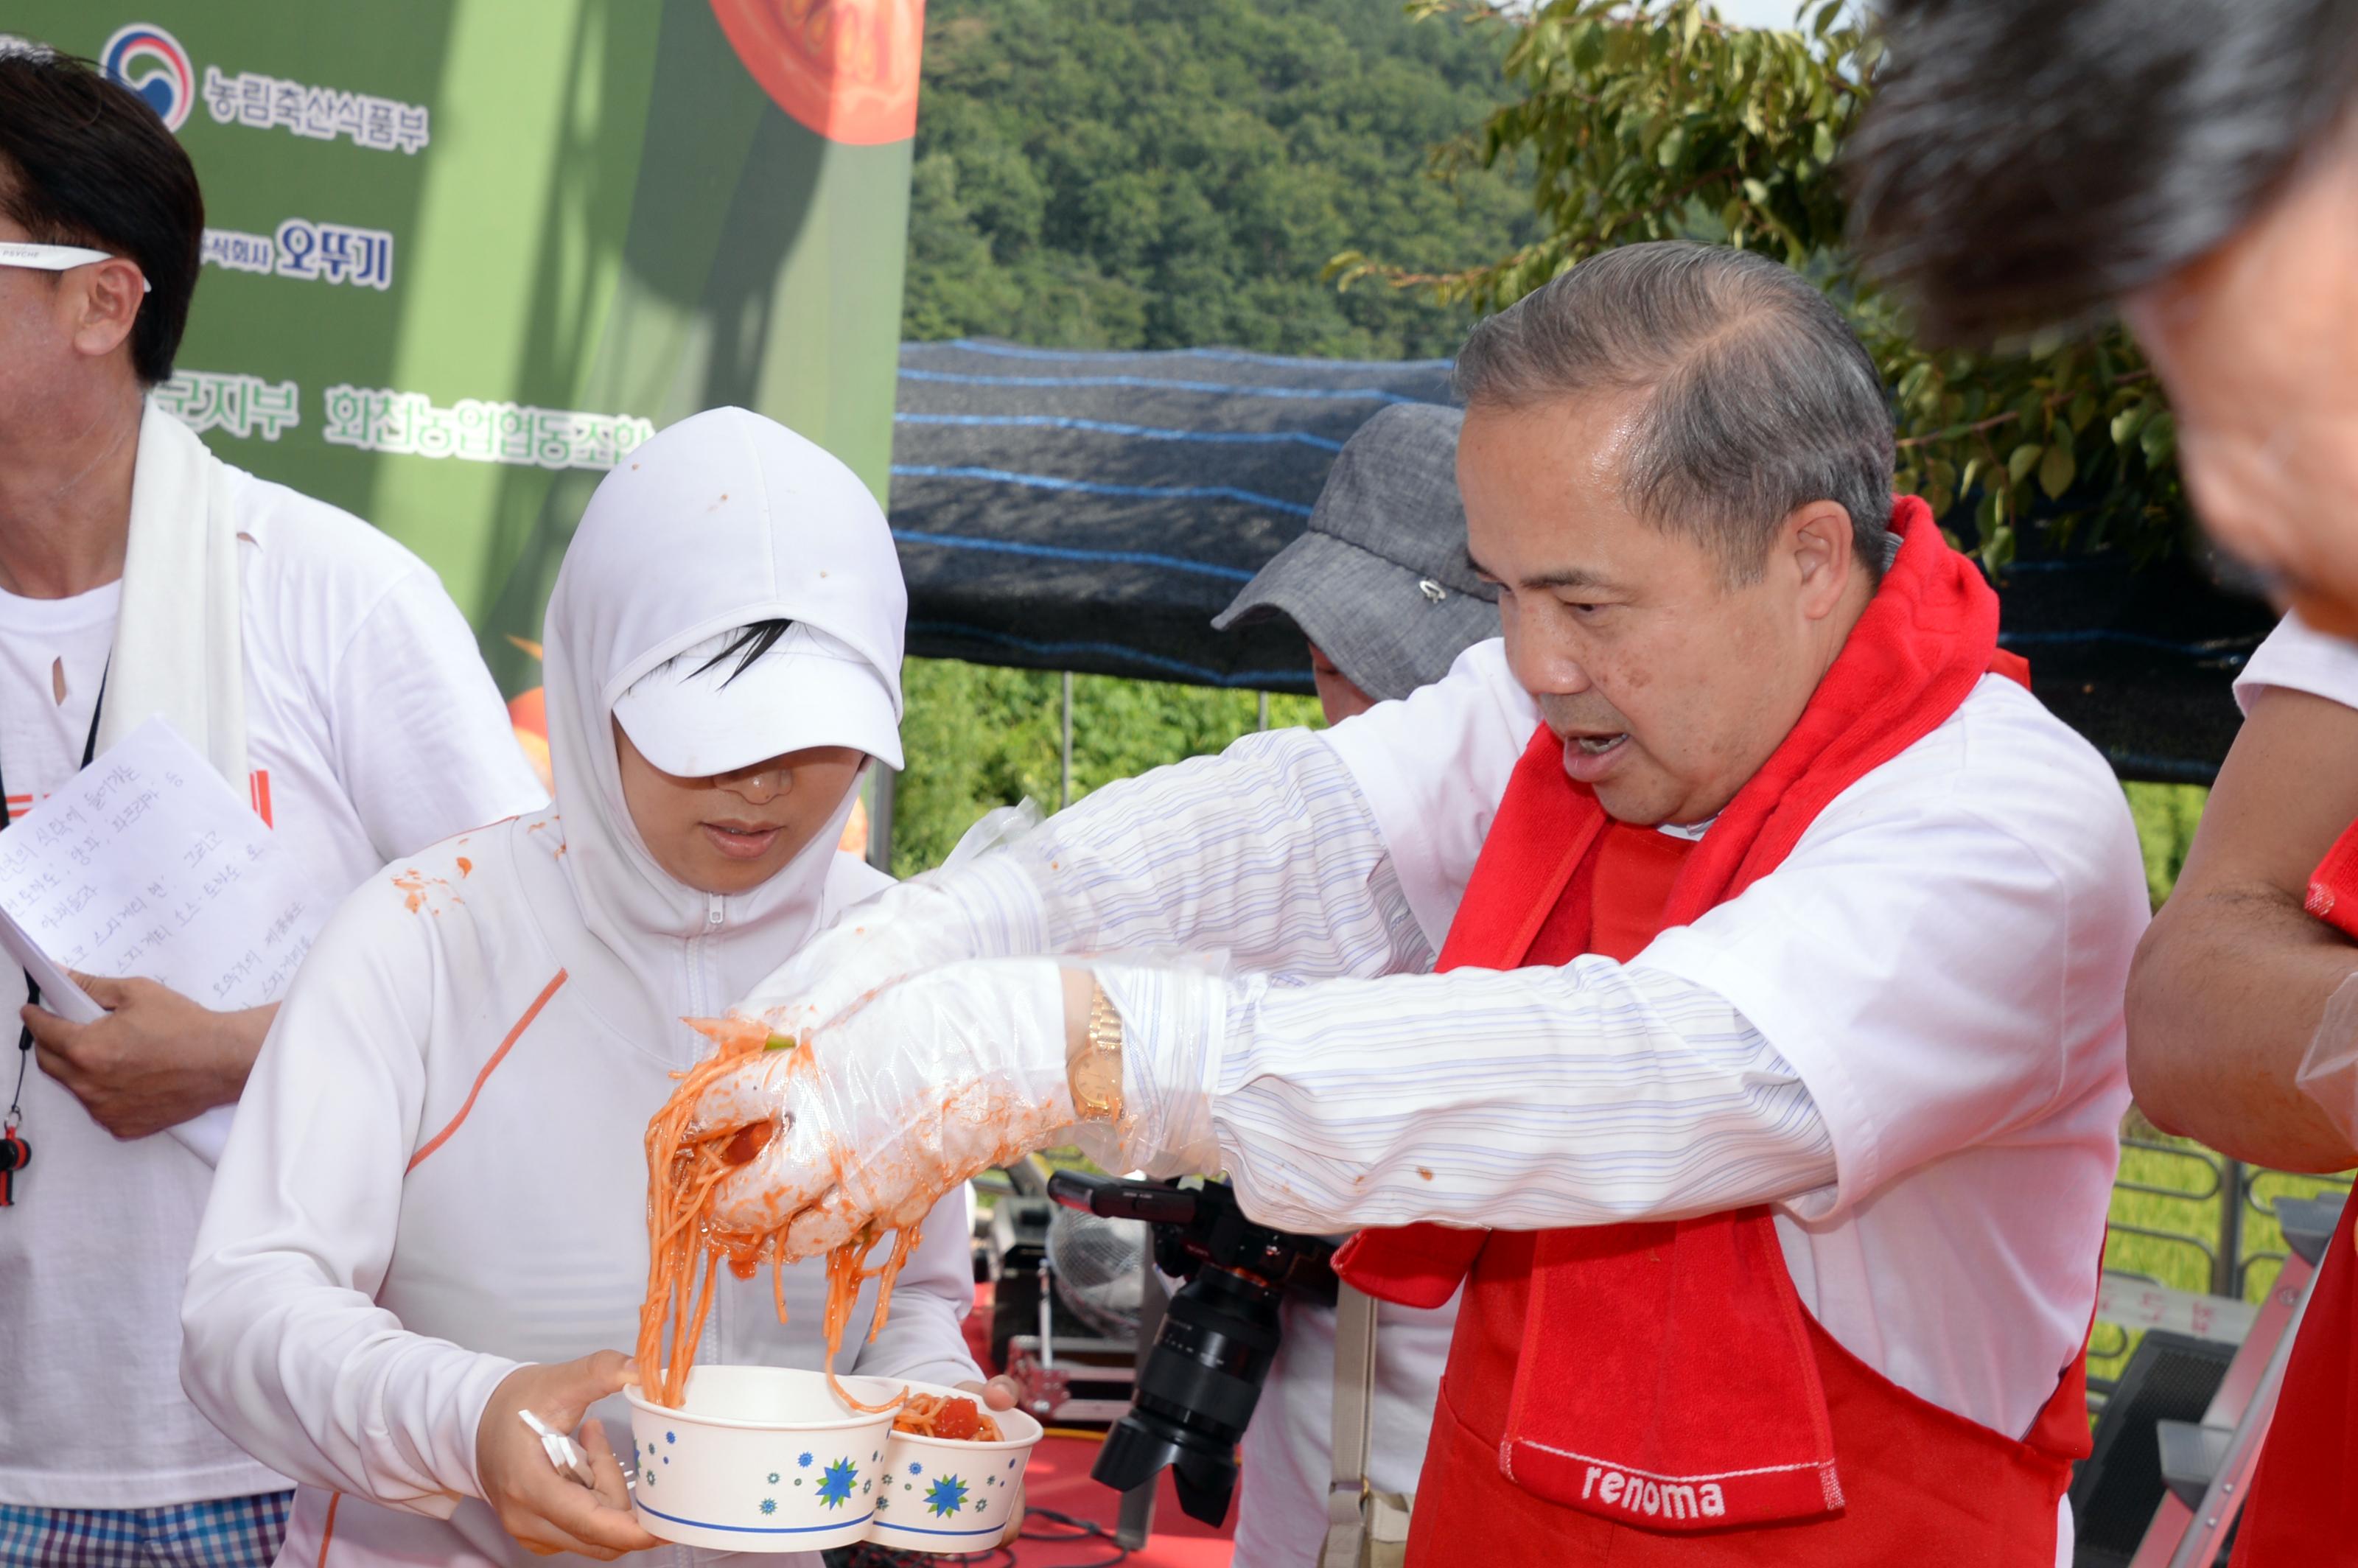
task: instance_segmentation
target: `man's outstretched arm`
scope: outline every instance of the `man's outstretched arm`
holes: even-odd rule
[[[2358,968],[2358,948],[2303,909],[2310,871],[2358,814],[2358,709],[2303,691],[2269,686],[2259,690],[2213,788],[2181,875],[2138,949],[2126,994],[2131,1082],[2136,1102],[2158,1127],[2201,1141],[2235,1158],[2292,1170],[2330,1171],[2358,1165],[2358,1152],[2294,1082],[2328,999]]]

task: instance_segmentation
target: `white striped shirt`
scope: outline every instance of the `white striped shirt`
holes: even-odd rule
[[[1120,965],[1106,979],[1132,1040],[1124,1091],[1162,1169],[1227,1167],[1256,1217],[1302,1230],[1427,1218],[1529,1228],[1688,1214],[1768,1200],[1801,1302],[1840,1343],[1905,1389],[2010,1435],[2024,1432],[2081,1345],[2093,1301],[2125,1086],[2120,996],[2147,912],[2141,859],[2121,793],[2099,756],[2011,681],[1987,678],[1947,722],[1836,797],[1773,873],[1623,965],[1593,956],[1552,970],[1426,972],[1537,716],[1494,642],[1471,649],[1447,680],[1314,736],[1274,734],[1097,793],[988,867],[1001,905],[1033,904],[980,947],[1076,953],[1227,952],[1230,972]]]
[[[1368,803],[1333,748],[1306,732],[1277,732],[1099,793],[1045,829],[1050,951],[1224,950],[1239,973],[1116,966],[1104,980],[1132,1036],[1130,1103],[1141,1111],[1138,1158],[1156,1171],[1227,1168],[1256,1216],[1298,1231],[1429,1218],[1531,1227],[1702,1213],[1808,1193],[1833,1181],[1831,1139],[1801,1081],[1735,1007],[1697,983],[1590,957],[1563,968],[1430,975],[1434,951],[1412,915]],[[1430,1086],[1437,1058],[1449,1064],[1447,1094],[1401,1095],[1403,1082]]]

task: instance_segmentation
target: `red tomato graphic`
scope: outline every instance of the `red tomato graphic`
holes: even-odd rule
[[[924,14],[923,0],[712,0],[714,13],[740,59],[771,98],[803,125],[833,141],[853,145],[880,145],[913,136],[917,105]]]

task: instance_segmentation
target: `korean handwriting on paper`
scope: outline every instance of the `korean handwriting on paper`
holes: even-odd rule
[[[217,1010],[252,1007],[277,999],[309,945],[305,900],[261,818],[168,726],[157,719],[144,726],[0,835],[0,907],[57,965],[90,973],[152,978]]]

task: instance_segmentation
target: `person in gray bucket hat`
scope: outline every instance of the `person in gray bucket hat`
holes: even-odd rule
[[[1331,723],[1440,679],[1465,648],[1500,633],[1494,589],[1478,580],[1466,557],[1466,522],[1454,469],[1462,411],[1436,405],[1400,404],[1382,408],[1349,438],[1332,467],[1303,535],[1277,553],[1212,623],[1217,630],[1275,615],[1289,617],[1304,633],[1325,715]]]
[[[1501,634],[1494,589],[1477,579],[1466,556],[1466,523],[1455,473],[1461,410],[1429,404],[1388,406],[1358,428],[1336,460],[1303,535],[1278,552],[1213,623],[1217,628],[1282,614],[1303,631],[1325,718],[1331,724],[1441,679],[1466,647]],[[1347,1568],[1398,1562],[1456,1314],[1455,1300],[1433,1311],[1378,1303],[1345,1285],[1336,1308],[1295,1293],[1283,1302],[1281,1343],[1242,1444],[1244,1484],[1237,1514],[1235,1568]]]

